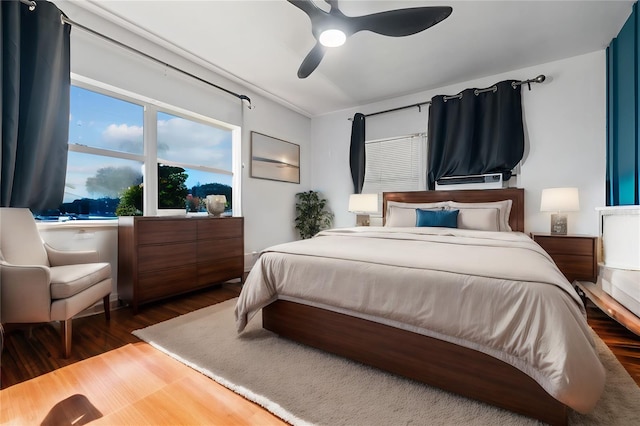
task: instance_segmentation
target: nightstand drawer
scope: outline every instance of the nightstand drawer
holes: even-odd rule
[[[576,280],[586,280],[595,282],[597,275],[597,262],[596,245],[597,237],[589,236],[571,236],[543,234],[532,234],[532,238],[550,255],[560,270],[565,276],[570,283]]]
[[[573,254],[577,255],[590,256],[594,254],[593,242],[592,238],[566,237],[557,237],[535,236],[535,241],[545,249],[550,254]]]
[[[559,269],[560,269],[570,282],[576,279],[584,279],[588,280],[593,278],[594,274],[592,257],[587,256],[565,255],[561,254],[553,254],[551,255]]]

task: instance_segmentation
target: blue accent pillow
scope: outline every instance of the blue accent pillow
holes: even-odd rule
[[[416,209],[416,227],[440,227],[457,228],[457,219],[459,210],[428,210]]]

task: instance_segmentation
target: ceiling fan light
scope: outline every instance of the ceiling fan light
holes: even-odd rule
[[[345,33],[339,30],[335,29],[329,29],[331,30],[326,30],[321,33],[319,37],[319,41],[323,46],[328,47],[337,47],[342,45],[346,42],[346,37]]]

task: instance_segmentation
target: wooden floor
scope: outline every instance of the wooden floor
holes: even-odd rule
[[[145,343],[141,342],[127,345],[11,387],[2,391],[0,410],[0,424],[11,423],[25,425],[67,425],[88,423],[110,425],[141,425],[145,424],[162,425],[193,424],[236,425],[287,425],[283,421],[245,399]]]
[[[61,344],[57,326],[50,324],[34,326],[30,334],[28,326],[7,330],[0,366],[0,423],[31,424],[84,424],[95,419],[95,423],[110,424],[279,424],[283,423],[261,408],[138,340],[130,332],[237,296],[241,287],[237,283],[225,285],[163,302],[143,306],[137,315],[133,315],[129,308],[114,310],[109,324],[101,314],[74,320],[72,357],[66,360],[61,358]],[[588,307],[589,324],[608,345],[636,382],[640,385],[640,338],[622,327],[592,305]]]

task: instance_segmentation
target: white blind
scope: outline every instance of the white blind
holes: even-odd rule
[[[415,135],[411,135],[365,142],[366,165],[364,182],[362,193],[379,193],[393,191],[405,191],[424,190],[426,186],[426,138],[424,133]],[[382,203],[382,197],[379,198]]]

